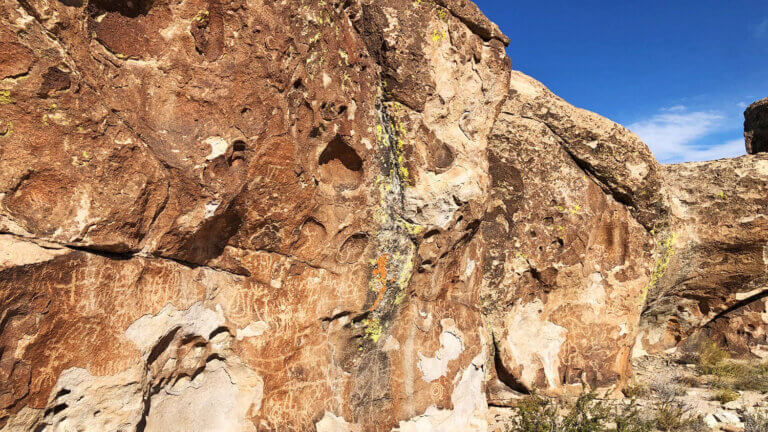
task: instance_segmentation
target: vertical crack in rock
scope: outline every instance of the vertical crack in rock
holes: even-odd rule
[[[408,229],[409,224],[403,218],[404,189],[407,185],[401,160],[402,143],[393,121],[387,112],[386,104],[379,101],[377,108],[379,115],[379,123],[376,127],[376,136],[380,159],[381,174],[377,178],[379,205],[375,213],[379,229],[375,236],[377,252],[377,259],[372,264],[372,274],[370,279],[368,296],[370,305],[364,313],[356,318],[364,327],[363,357],[357,371],[356,388],[352,396],[353,403],[359,406],[363,412],[376,409],[377,404],[389,399],[386,378],[390,369],[387,356],[378,346],[381,337],[390,327],[397,315],[398,306],[402,304],[412,275],[415,246]]]

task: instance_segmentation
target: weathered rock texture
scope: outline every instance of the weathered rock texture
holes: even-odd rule
[[[492,181],[492,202],[482,230],[488,243],[486,262],[483,307],[490,317],[500,363],[508,376],[499,376],[513,387],[548,389],[557,393],[574,384],[578,392],[582,383],[600,387],[621,382],[629,374],[631,352],[643,303],[643,291],[650,280],[646,265],[651,251],[651,237],[629,209],[615,198],[611,190],[656,190],[658,166],[643,143],[624,128],[597,115],[574,108],[552,94],[538,82],[518,72],[513,72],[509,96],[496,123],[490,141],[489,158]],[[612,157],[614,151],[634,156],[631,162]],[[603,172],[613,177],[598,177],[597,172]]]
[[[768,97],[749,105],[744,113],[745,120],[744,125],[746,150],[748,154],[754,154],[762,152],[768,152]]]
[[[399,424],[451,424],[454,430],[467,430],[483,407],[489,340],[478,305],[484,243],[478,229],[485,212],[490,182],[485,155],[488,135],[507,92],[509,71],[502,34],[469,2],[212,2],[206,1],[62,2],[6,0],[2,5],[0,211],[3,252],[0,274],[0,427],[9,430],[303,430],[343,423],[362,430],[388,430]]]
[[[510,41],[470,1],[233,1],[0,1],[0,430],[209,431],[486,431],[487,398],[511,389],[560,393],[587,387],[620,387],[630,374],[629,361],[645,307],[643,347],[671,348],[705,331],[750,349],[765,337],[762,321],[765,253],[765,158],[758,158],[661,168],[638,138],[617,124],[567,104],[532,79],[511,70],[504,46]],[[686,324],[671,336],[654,336],[676,318],[686,310]],[[741,322],[754,326],[748,333],[734,330]]]
[[[665,198],[669,206],[669,223],[666,231],[657,233],[659,249],[654,266],[653,283],[644,315],[644,330],[638,342],[637,351],[659,352],[684,344],[694,349],[703,338],[712,339],[741,354],[750,353],[764,357],[768,355],[766,302],[768,295],[768,210],[768,155],[762,154],[718,161],[689,163],[665,166],[663,170]]]

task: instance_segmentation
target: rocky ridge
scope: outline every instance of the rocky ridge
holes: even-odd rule
[[[768,158],[756,154],[731,160],[662,166],[635,135],[614,122],[567,104],[535,80],[511,69],[504,47],[510,42],[470,1],[259,1],[2,1],[0,51],[0,430],[287,431],[488,431],[488,404],[505,405],[518,394],[536,388],[553,395],[578,393],[589,387],[615,394],[631,379],[633,354],[696,350],[703,340],[715,340],[743,356],[765,356],[768,240],[765,210]]]

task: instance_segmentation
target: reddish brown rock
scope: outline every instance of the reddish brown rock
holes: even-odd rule
[[[768,152],[768,97],[749,105],[744,113],[745,120],[744,125],[746,150],[748,154],[754,154],[762,152]]]
[[[556,135],[561,138],[563,148],[578,166],[593,178],[604,191],[612,195],[616,201],[626,205],[638,221],[649,230],[663,223],[664,208],[661,204],[659,165],[646,145],[635,135],[619,124],[609,121],[598,115],[572,106],[552,93],[540,83],[520,74],[521,78],[514,84],[510,94],[510,102],[506,110],[543,123]]]
[[[310,430],[330,423],[369,431],[450,422],[457,431],[475,427],[482,418],[489,340],[478,305],[484,244],[478,228],[485,212],[490,182],[485,157],[487,137],[507,92],[509,65],[499,31],[469,3],[439,5],[431,2],[276,4],[265,2],[47,2],[7,0],[0,21],[9,41],[22,47],[9,73],[26,76],[3,80],[0,104],[0,228],[3,246],[22,252],[0,255],[1,365],[0,428],[16,431],[41,427],[109,430],[118,426],[148,430]]]
[[[622,386],[630,372],[628,361],[648,287],[652,301],[643,325],[672,323],[662,304],[693,315],[684,286],[696,293],[698,311],[712,320],[690,319],[670,347],[697,334],[740,341],[752,351],[764,335],[760,265],[763,158],[757,157],[671,172],[659,167],[642,142],[616,123],[566,104],[535,81],[511,70],[504,48],[509,41],[470,1],[234,1],[0,1],[0,270],[0,430],[293,431],[486,430],[486,387],[543,388],[554,394],[578,388]],[[701,194],[721,177],[729,203],[709,218]],[[653,253],[651,233],[679,233],[687,249],[673,260],[660,236]],[[744,221],[709,238],[717,222],[735,214]],[[694,272],[700,262],[721,272]],[[748,338],[734,329],[749,325]],[[712,296],[699,293],[719,283]]]

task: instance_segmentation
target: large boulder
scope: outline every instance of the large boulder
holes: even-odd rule
[[[493,332],[497,358],[497,377],[513,389],[528,390],[535,388],[552,393],[583,390],[584,386],[605,387],[620,385],[630,374],[630,357],[643,305],[643,295],[650,276],[648,268],[652,246],[651,236],[635,216],[650,213],[635,212],[617,199],[611,188],[629,193],[634,189],[655,191],[658,166],[645,146],[637,137],[609,120],[572,106],[551,94],[543,85],[518,72],[513,72],[509,95],[491,135],[489,157],[492,186],[490,211],[481,227],[487,242],[482,305]],[[612,171],[611,186],[607,186],[596,173]],[[613,152],[633,155],[631,160],[613,159]]]
[[[485,214],[490,183],[485,156],[488,135],[508,89],[509,63],[503,47],[507,40],[470,2],[381,2],[161,1],[1,1],[0,32],[0,276],[0,430],[313,430],[388,430],[398,425],[451,424],[455,431],[480,427],[490,342],[478,304],[485,242],[478,226]]]
[[[636,347],[637,353],[673,350],[678,347],[695,350],[705,338],[713,340],[738,354],[768,357],[768,340],[766,336],[766,299],[768,292],[768,194],[768,155],[759,154],[708,162],[695,162],[663,166],[664,197],[669,207],[668,229],[657,233],[657,248],[649,297],[643,316],[643,329]]]
[[[748,154],[754,154],[762,152],[768,152],[768,97],[755,102],[747,107],[744,113],[745,120],[744,125],[746,150]]]

